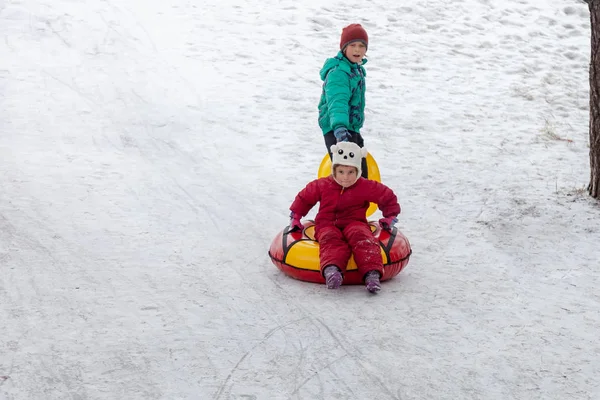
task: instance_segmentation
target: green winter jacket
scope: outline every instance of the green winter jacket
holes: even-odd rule
[[[323,89],[319,104],[319,125],[324,135],[325,134],[339,127],[345,127],[351,131],[359,133],[364,121],[365,95],[366,86],[365,81],[366,72],[363,66],[368,60],[363,59],[362,65],[351,63],[340,50],[337,56],[326,60],[320,74],[323,84]]]

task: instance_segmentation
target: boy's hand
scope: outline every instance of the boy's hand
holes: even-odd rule
[[[338,143],[339,142],[345,142],[350,140],[351,139],[351,135],[348,130],[344,127],[339,127],[334,130],[334,135],[336,138]]]
[[[396,222],[398,222],[398,219],[394,217],[388,217],[386,218],[380,218],[379,222],[381,229],[382,229],[386,231],[391,232]]]

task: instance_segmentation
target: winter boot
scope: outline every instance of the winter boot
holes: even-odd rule
[[[371,293],[376,293],[381,289],[380,280],[380,273],[376,271],[369,271],[369,272],[365,274],[365,285],[367,290]]]
[[[341,286],[343,278],[341,272],[337,266],[333,265],[326,266],[323,271],[323,274],[326,280],[326,284],[328,289],[337,289]]]

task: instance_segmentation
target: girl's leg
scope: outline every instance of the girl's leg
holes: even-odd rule
[[[361,222],[350,223],[344,230],[343,234],[351,248],[357,265],[359,274],[364,277],[365,274],[370,271],[376,271],[383,275],[383,263],[381,253],[381,249],[378,240],[374,237],[368,224]]]
[[[321,274],[326,266],[333,265],[337,266],[343,274],[345,273],[348,261],[351,255],[351,250],[348,243],[344,238],[342,232],[337,228],[332,226],[320,228],[315,234],[317,240],[319,244],[319,253]]]

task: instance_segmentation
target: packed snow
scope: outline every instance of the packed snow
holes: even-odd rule
[[[589,85],[590,23],[587,5],[575,0],[294,1],[290,0],[120,1],[0,0],[0,400],[62,399],[209,399],[216,400],[309,399],[600,399],[600,206],[585,190],[589,177]],[[398,226],[411,242],[413,254],[406,269],[371,296],[362,286],[344,286],[336,291],[288,277],[274,266],[266,253],[274,236],[288,224],[289,207],[299,189],[314,178],[326,148],[316,120],[321,86],[319,70],[326,58],[336,55],[343,26],[360,22],[369,33],[365,143],[379,165],[383,182],[396,191],[403,209]]]

